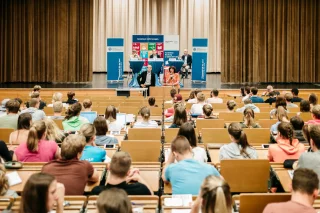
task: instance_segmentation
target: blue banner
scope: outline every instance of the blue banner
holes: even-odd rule
[[[122,77],[123,73],[124,47],[124,39],[122,38],[108,38],[107,41],[107,81],[122,81],[123,79]]]
[[[139,43],[146,43],[163,42],[164,38],[163,35],[133,35],[132,38],[132,42],[134,43],[138,42]]]
[[[194,38],[192,41],[192,47],[193,45],[192,52],[193,50],[192,57],[192,81],[195,81],[206,82],[207,62],[208,43],[208,39],[206,38]]]
[[[170,50],[166,51],[165,49],[164,54],[164,61],[166,62],[166,66],[170,58],[176,58],[176,60],[179,56],[179,50],[173,51],[175,50]]]

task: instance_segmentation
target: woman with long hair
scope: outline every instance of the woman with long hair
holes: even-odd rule
[[[97,205],[98,213],[132,213],[132,205],[129,199],[127,194],[123,189],[115,188],[110,188],[112,189],[105,190],[101,193],[100,194],[97,200]]]
[[[240,123],[241,127],[244,128],[261,128],[254,120],[255,114],[253,110],[254,109],[249,108],[245,108],[244,113],[243,111],[244,116],[243,120],[245,121],[241,122]]]
[[[46,138],[48,140],[52,141],[56,141],[58,143],[62,143],[63,139],[65,138],[65,134],[61,131],[57,125],[52,119],[48,118],[47,118],[44,120],[47,127]]]
[[[81,116],[80,115],[81,109],[82,111],[82,107],[81,103],[78,102],[71,105],[66,112],[66,115],[62,123],[63,127],[65,131],[78,131],[83,124],[88,123],[89,123],[88,119]]]
[[[19,115],[18,120],[17,130],[11,133],[9,139],[9,144],[19,144],[23,142],[27,141],[28,136],[30,127],[32,122],[32,117],[30,113],[23,113]]]
[[[287,103],[284,97],[282,96],[277,96],[276,99],[275,104],[275,108],[270,111],[270,117],[273,118],[273,117],[276,113],[276,112],[279,107],[283,107],[288,113],[289,111],[287,109]]]
[[[231,196],[230,187],[227,182],[220,177],[219,177],[211,175],[207,177],[206,177],[201,187],[200,192],[192,208],[191,213],[198,213],[200,209],[202,213],[231,213],[232,211],[232,200]]]
[[[14,151],[13,160],[16,160],[24,162],[48,162],[52,160],[60,157],[60,151],[58,146],[55,141],[50,141],[46,140],[46,135],[47,129],[46,125],[44,121],[35,121],[30,128],[28,136],[27,141],[20,144]]]
[[[6,170],[3,164],[0,164],[0,196],[7,196],[18,197],[18,195],[15,191],[8,189],[10,188],[9,186],[8,177],[6,175]]]
[[[235,101],[233,100],[229,100],[229,102],[228,100],[226,104],[227,106],[228,112],[235,112],[235,108],[237,105]]]
[[[287,112],[283,106],[279,106],[276,111],[275,113],[276,119],[277,117],[277,122],[271,126],[270,130],[272,134],[276,134],[278,130],[278,126],[281,122],[285,122],[289,123],[290,122],[288,116],[287,117]]]
[[[271,144],[269,147],[268,154],[268,158],[270,162],[277,162],[282,163],[287,159],[298,159],[303,152],[305,152],[305,149],[304,144],[300,143],[299,140],[294,137],[294,130],[291,124],[292,123],[285,122],[281,122],[278,126],[278,134],[276,138],[276,140],[277,144]]]
[[[250,145],[247,139],[246,133],[242,130],[241,125],[238,123],[233,122],[229,125],[228,130],[229,135],[232,142],[226,145],[223,145],[220,149],[219,156],[220,160],[227,159],[257,159],[258,157],[256,150],[251,146]]]
[[[317,105],[318,99],[317,95],[313,93],[312,92],[309,96],[310,108],[311,111],[313,107],[313,106]]]
[[[99,116],[94,120],[93,125],[94,125],[96,129],[96,133],[95,144],[98,146],[103,146],[107,144],[108,145],[118,144],[118,140],[116,137],[108,135],[106,135],[108,131],[108,126],[104,117],[100,116]]]
[[[115,106],[109,105],[106,109],[105,114],[105,118],[108,125],[108,128],[110,132],[119,132],[121,131],[123,127],[122,126],[116,119],[117,115],[117,110]]]
[[[183,123],[187,122],[187,114],[186,110],[184,106],[178,106],[175,110],[173,121],[173,122],[169,128],[180,128],[180,127]]]
[[[20,213],[46,213],[51,212],[56,204],[56,208],[55,213],[63,213],[63,204],[65,191],[64,184],[58,183],[54,176],[48,174],[42,173],[37,173],[32,175],[31,175],[26,183],[22,192],[21,200],[20,205]]]
[[[158,126],[157,122],[154,121],[150,119],[151,113],[149,108],[147,107],[143,107],[142,109],[141,107],[139,114],[141,115],[142,119],[142,121],[137,121],[139,122],[134,123],[133,128],[157,128]]]

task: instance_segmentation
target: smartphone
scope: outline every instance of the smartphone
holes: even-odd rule
[[[104,148],[117,148],[115,146],[117,145],[114,144],[106,144],[105,143]]]
[[[262,144],[262,148],[269,148],[269,144]]]

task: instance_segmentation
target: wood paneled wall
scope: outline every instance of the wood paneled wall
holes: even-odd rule
[[[0,0],[0,82],[86,82],[92,80],[92,61],[93,9],[93,0]]]
[[[320,0],[221,0],[221,11],[222,67],[222,82],[229,82],[320,82]]]

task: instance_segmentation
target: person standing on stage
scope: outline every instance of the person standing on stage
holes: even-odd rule
[[[187,80],[188,78],[188,72],[190,68],[191,70],[192,61],[192,57],[189,53],[188,55],[188,51],[186,48],[184,51],[184,55],[181,57],[184,62],[184,63],[181,69],[182,77],[183,78],[184,76]]]
[[[148,65],[147,70],[138,75],[137,79],[138,83],[141,88],[147,88],[147,96],[149,96],[149,87],[151,86],[155,86],[155,75],[152,71],[152,66],[150,65]]]
[[[172,65],[169,69],[169,72],[166,72],[165,77],[165,81],[164,85],[167,86],[171,86],[175,88],[175,89],[179,89],[180,87],[179,78],[179,74],[175,72],[176,70],[177,69],[173,66]]]
[[[156,50],[154,48],[152,51],[152,55],[150,55],[150,58],[156,59],[157,58],[161,58],[160,55],[158,55]]]

